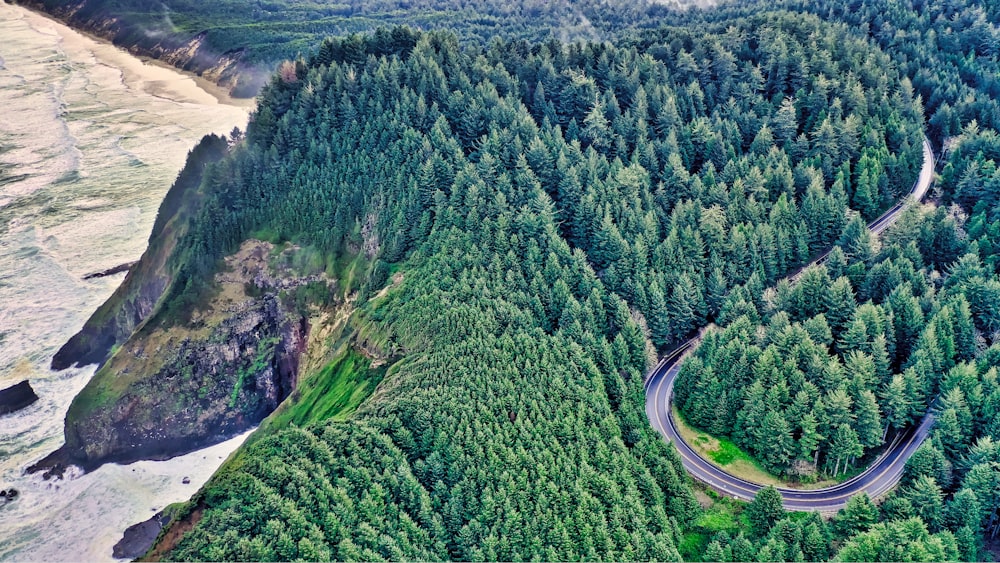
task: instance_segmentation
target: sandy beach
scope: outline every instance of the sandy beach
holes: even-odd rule
[[[137,57],[114,45],[110,41],[91,33],[74,29],[57,20],[19,5],[12,5],[0,0],[6,8],[16,11],[33,27],[43,32],[47,30],[59,36],[67,49],[74,51],[89,50],[100,63],[121,71],[124,84],[128,87],[159,97],[180,103],[210,104],[215,103],[250,109],[255,107],[255,99],[232,98],[225,89],[212,82],[193,73],[181,70],[161,61],[148,57]]]
[[[43,481],[40,475],[26,475],[23,470],[63,444],[63,422],[71,401],[93,375],[94,365],[54,372],[48,368],[53,354],[116,289],[125,273],[90,278],[86,275],[137,260],[144,250],[161,201],[183,165],[188,152],[206,133],[227,134],[234,127],[245,128],[254,100],[231,99],[220,87],[156,61],[141,60],[105,41],[76,31],[50,18],[0,0],[0,172],[0,308],[0,385],[29,379],[40,400],[0,419],[0,489],[18,489],[18,499],[0,506],[0,561],[112,560],[111,549],[128,526],[144,520],[168,504],[189,499],[246,436],[167,461],[148,461],[125,466],[109,464],[85,476],[71,470],[63,481]]]

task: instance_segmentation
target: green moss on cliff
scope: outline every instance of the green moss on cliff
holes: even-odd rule
[[[287,408],[282,409],[269,419],[269,426],[275,429],[293,424],[297,426],[304,426],[308,424],[325,420],[346,420],[374,390],[386,373],[387,365],[374,366],[372,361],[356,351],[348,350],[340,357],[326,366],[318,373],[304,378],[299,384]]]

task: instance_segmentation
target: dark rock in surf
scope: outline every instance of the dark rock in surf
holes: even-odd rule
[[[150,519],[130,526],[124,531],[122,539],[114,545],[112,554],[115,559],[134,559],[143,555],[148,551],[164,526],[169,523],[169,518],[161,510]]]
[[[39,399],[30,385],[28,379],[17,384],[6,389],[0,390],[0,415],[8,414],[22,409],[32,404]]]
[[[128,271],[131,267],[137,263],[137,261],[133,261],[115,266],[115,267],[100,271],[91,273],[83,276],[82,280],[89,280],[109,276]]]

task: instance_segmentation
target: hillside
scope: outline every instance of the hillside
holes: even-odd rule
[[[328,358],[315,372],[297,374],[298,388],[257,439],[190,506],[197,525],[169,557],[252,558],[569,558],[575,553],[608,558],[677,559],[681,530],[699,512],[674,455],[649,429],[641,414],[641,379],[655,345],[668,345],[717,313],[730,286],[751,293],[807,260],[848,224],[844,210],[851,200],[873,215],[907,188],[901,178],[920,163],[920,113],[903,80],[887,73],[888,59],[837,27],[778,15],[718,24],[708,36],[673,28],[631,47],[508,44],[483,50],[459,46],[454,36],[397,31],[325,42],[310,62],[287,63],[266,90],[243,143],[205,171],[196,210],[165,264],[172,277],[152,315],[117,351],[75,402],[68,417],[66,455],[87,465],[134,455],[149,443],[168,450],[170,441],[128,428],[168,428],[177,442],[202,435],[169,417],[171,412],[239,412],[280,354],[252,346],[236,357],[255,358],[246,378],[224,379],[210,369],[137,371],[129,357],[170,366],[178,342],[214,343],[221,296],[219,262],[251,236],[291,242],[340,288],[336,295],[357,310],[325,340],[312,340],[305,356]],[[742,35],[760,46],[777,39],[833,77],[854,71],[851,81],[757,70],[775,56],[765,50],[729,52],[722,45]],[[382,381],[354,414],[326,406],[330,396],[310,389],[331,389]],[[837,58],[812,61],[804,42],[818,37],[836,50]],[[216,540],[234,531],[232,517],[262,526],[236,543]],[[179,385],[205,394],[170,393],[172,407],[137,411]],[[375,512],[352,512],[374,489],[383,491]],[[365,528],[392,535],[392,542],[364,540]],[[829,100],[851,94],[849,105],[830,115]],[[286,504],[292,482],[298,495],[325,500]],[[803,194],[815,202],[815,216],[798,211]],[[88,430],[107,427],[108,415],[119,422],[111,437]],[[335,461],[355,456],[370,473]],[[835,162],[828,142],[850,149]],[[331,522],[339,504],[353,516]],[[700,73],[694,52],[713,70]],[[756,87],[739,80],[758,73]],[[231,397],[212,390],[234,385]]]

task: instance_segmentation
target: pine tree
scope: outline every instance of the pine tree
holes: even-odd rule
[[[857,167],[855,182],[855,190],[852,201],[854,208],[859,211],[862,217],[869,220],[874,219],[877,213],[879,205],[879,177],[881,165],[874,157],[865,154],[860,160]]]
[[[818,423],[815,415],[811,412],[806,412],[803,416],[801,422],[801,431],[799,441],[799,459],[812,461],[815,465],[819,452],[819,446],[823,439],[818,430]]]
[[[946,455],[952,460],[958,460],[966,441],[966,436],[963,432],[958,416],[954,408],[943,410],[936,420],[932,436],[939,441]]]
[[[974,491],[968,488],[963,488],[954,494],[952,498],[947,504],[943,514],[943,524],[952,530],[957,531],[963,527],[975,530],[979,528],[982,522],[985,512],[982,505]]]
[[[921,476],[911,486],[906,495],[916,512],[927,525],[928,529],[932,532],[939,530],[942,522],[943,512],[943,501],[941,492],[933,478],[926,476]]]
[[[721,544],[717,541],[712,541],[707,545],[704,555],[704,561],[721,562],[726,562],[730,561],[725,552]]]
[[[869,348],[869,332],[866,323],[861,318],[855,318],[848,326],[846,331],[842,334],[839,343],[838,348],[842,353],[862,351]]]
[[[830,292],[831,281],[827,274],[826,268],[822,266],[817,266],[808,269],[803,273],[794,289],[794,320],[801,320],[819,314],[825,314],[833,298]]]
[[[656,347],[663,348],[667,343],[671,341],[671,325],[668,311],[665,299],[662,292],[655,285],[648,290],[650,304],[647,318],[647,322],[649,326],[651,339]]]
[[[706,289],[705,296],[708,309],[708,315],[711,319],[717,317],[723,304],[728,290],[727,283],[721,268],[714,268],[706,280]]]
[[[824,263],[827,268],[830,277],[835,280],[839,280],[844,274],[848,265],[847,259],[842,248],[838,246],[835,246],[830,250]],[[832,243],[837,234],[833,234],[829,239],[827,246]],[[837,227],[836,233],[840,233],[843,229],[843,224]]]
[[[841,247],[850,264],[851,263],[868,261],[872,256],[872,241],[871,234],[866,225],[863,218],[855,213],[847,223],[841,236],[836,244]]]
[[[732,546],[732,560],[741,562],[746,561],[754,561],[756,558],[756,551],[752,542],[745,537],[742,531],[733,539]]]
[[[918,301],[912,295],[911,286],[907,283],[893,290],[890,294],[888,300],[889,307],[893,315],[896,338],[896,362],[901,364],[901,360],[908,358],[913,346],[924,327],[924,316]]]
[[[755,380],[744,392],[743,407],[738,411],[734,437],[738,444],[756,451],[759,445],[765,443],[768,438],[761,429],[762,422],[767,412],[765,401],[766,390],[760,380]]]
[[[581,137],[597,150],[607,150],[611,144],[610,140],[612,136],[609,123],[604,114],[604,109],[602,103],[598,100],[584,119],[584,126]]]
[[[892,375],[891,370],[891,360],[887,348],[887,341],[885,335],[880,333],[872,340],[870,353],[875,367],[875,382],[880,386],[888,384]]]
[[[855,428],[860,442],[863,447],[868,449],[876,447],[882,443],[882,422],[877,401],[875,396],[870,390],[864,390],[856,405],[857,419]]]
[[[710,433],[716,436],[730,436],[732,432],[732,406],[729,399],[729,391],[720,383],[719,387],[720,391],[716,394],[717,398],[713,412],[713,417],[709,429]]]
[[[829,304],[825,315],[835,338],[840,336],[841,332],[846,328],[853,317],[857,306],[852,286],[847,277],[839,277],[832,284],[830,289]]]
[[[767,438],[767,442],[757,444],[755,450],[761,453],[768,466],[775,469],[785,469],[795,454],[795,444],[789,424],[782,413],[776,410],[770,410],[765,415],[761,425],[761,434]]]
[[[835,521],[836,531],[844,538],[848,538],[869,529],[878,522],[879,510],[865,493],[852,496],[848,501],[846,507],[838,512]]]
[[[932,440],[924,442],[913,454],[906,464],[901,480],[904,485],[909,485],[913,483],[920,477],[924,476],[931,477],[942,487],[948,487],[952,480],[952,465],[935,445]]]
[[[980,536],[976,532],[977,528],[969,526],[965,526],[958,528],[955,532],[955,541],[962,561],[978,561],[982,560],[980,554],[982,549]]]
[[[886,418],[889,424],[896,430],[901,430],[907,427],[913,420],[916,405],[914,405],[903,376],[897,373],[892,378],[888,385],[884,387],[881,395],[883,403],[886,407]]]
[[[854,421],[856,416],[853,407],[853,400],[849,394],[842,388],[838,387],[830,391],[823,397],[822,404],[822,421],[824,425],[832,431],[840,426],[847,425],[851,425]],[[827,436],[832,437],[832,432]]]
[[[829,556],[829,540],[824,532],[825,528],[824,522],[810,522],[803,530],[802,550],[807,561],[825,561]]]
[[[754,534],[758,537],[765,537],[775,523],[785,515],[780,494],[773,486],[761,488],[755,495],[754,499],[747,507],[745,511]],[[734,548],[734,557],[738,554]]]
[[[775,135],[779,143],[785,143],[794,139],[797,133],[798,125],[797,113],[794,105],[794,101],[790,98],[786,97],[782,102],[780,107],[774,118],[775,128]]]
[[[842,468],[845,470],[852,465],[852,460],[863,453],[863,448],[855,431],[848,424],[840,424],[834,431],[830,447],[829,457],[835,460],[833,471],[834,476],[839,475]]]
[[[802,325],[812,341],[827,348],[833,344],[833,334],[824,314],[819,314],[803,322]]]
[[[973,418],[971,410],[961,387],[956,386],[949,389],[942,394],[940,401],[940,408],[944,411],[951,409],[955,411],[958,427],[963,436],[967,436],[971,435],[973,428]]]
[[[689,334],[696,327],[700,324],[704,303],[698,286],[686,275],[682,275],[672,290],[668,306],[671,313],[671,335],[675,340],[680,341]]]

